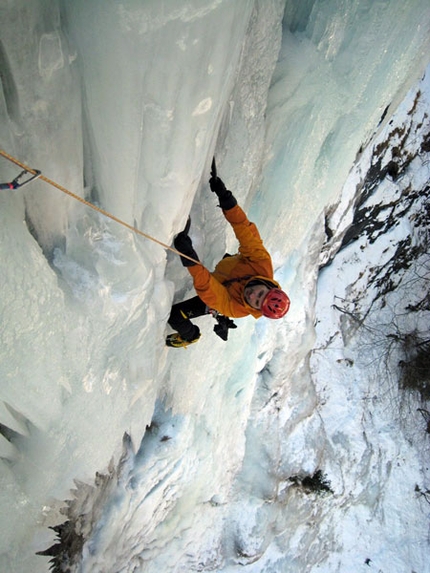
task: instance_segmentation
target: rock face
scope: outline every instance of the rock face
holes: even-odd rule
[[[430,397],[430,303],[429,292],[430,270],[429,239],[430,208],[429,199],[429,167],[430,129],[428,96],[425,89],[414,89],[398,111],[361,151],[337,204],[327,209],[325,215],[326,240],[321,252],[316,307],[316,340],[311,359],[311,372],[320,404],[319,408],[326,437],[326,451],[330,452],[325,468],[334,490],[345,505],[344,530],[322,523],[320,533],[332,534],[340,548],[349,546],[354,530],[363,543],[357,543],[351,563],[370,563],[379,550],[381,560],[399,559],[403,567],[415,570],[424,565],[397,554],[394,543],[388,541],[390,526],[393,540],[402,536],[394,524],[401,514],[414,525],[414,536],[420,537],[418,522],[428,528],[423,498],[428,480],[428,407],[425,403]],[[370,516],[364,534],[354,527],[354,520],[368,511]],[[338,562],[331,562],[332,570],[346,568],[341,555]],[[390,502],[397,506],[396,512],[389,508]]]
[[[57,536],[55,543],[45,550],[38,552],[38,555],[50,556],[50,570],[55,573],[66,573],[77,570],[81,562],[84,543],[90,538],[102,516],[104,507],[122,480],[126,478],[129,465],[134,459],[134,452],[129,434],[125,433],[123,437],[121,457],[116,467],[112,460],[106,474],[97,473],[93,485],[88,484],[75,480],[75,488],[72,492],[72,499],[67,500],[61,512],[66,518],[64,522],[51,528]]]
[[[422,280],[417,277],[413,289],[407,288],[409,296],[417,295],[419,300],[408,302],[408,311],[429,310],[428,293],[419,298],[426,279],[418,270],[428,263],[429,240],[428,233],[430,218],[428,162],[430,145],[430,123],[427,113],[428,105],[419,89],[407,102],[410,106],[399,112],[400,124],[391,120],[376,139],[362,153],[350,177],[351,184],[346,186],[339,203],[326,211],[325,227],[327,239],[322,250],[320,262],[322,268],[342,259],[341,266],[348,264],[351,269],[352,258],[356,261],[356,273],[352,272],[349,276],[347,307],[343,309],[351,315],[360,314],[362,321],[378,300],[381,307],[386,306],[388,294],[400,290],[412,272],[418,272]]]
[[[428,314],[430,310],[429,282],[430,278],[429,231],[430,223],[429,178],[430,122],[428,115],[428,96],[419,89],[410,94],[396,115],[373,140],[362,153],[350,176],[350,184],[346,186],[338,204],[327,209],[325,220],[326,241],[321,253],[321,267],[320,284],[328,285],[327,275],[332,277],[331,306],[339,315],[340,331],[347,346],[353,336],[367,337],[367,342],[379,347],[379,360],[384,362],[386,369],[398,379],[401,387],[417,390],[422,400],[429,399],[429,363],[430,343]]]

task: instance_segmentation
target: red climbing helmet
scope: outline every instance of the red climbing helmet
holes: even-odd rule
[[[283,317],[288,312],[290,305],[290,300],[286,293],[278,288],[271,288],[265,297],[261,305],[261,311],[264,316],[273,319],[278,319]]]

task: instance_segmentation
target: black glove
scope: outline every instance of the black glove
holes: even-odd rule
[[[232,208],[237,205],[237,202],[231,191],[227,190],[222,180],[218,177],[212,176],[209,181],[210,187],[213,193],[214,191],[219,199],[219,203],[220,207],[224,210],[228,210]]]
[[[174,245],[177,250],[181,253],[190,257],[198,261],[198,256],[193,248],[191,239],[185,232],[181,232],[174,238]],[[181,261],[184,267],[188,267],[195,266],[197,263],[190,260],[186,258],[181,256]]]
[[[224,183],[220,178],[216,176],[212,176],[209,181],[211,191],[216,193],[218,197],[222,197],[226,192],[227,194],[227,190]]]
[[[228,338],[228,328],[234,329],[238,326],[229,318],[219,314],[216,317],[218,324],[214,326],[214,332],[221,338],[226,342]]]

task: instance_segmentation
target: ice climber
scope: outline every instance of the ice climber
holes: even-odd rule
[[[200,329],[189,319],[212,313],[219,323],[213,329],[223,340],[227,340],[228,328],[237,328],[231,318],[239,318],[251,315],[257,319],[263,316],[274,319],[282,318],[288,311],[290,304],[287,294],[281,290],[280,286],[273,278],[273,271],[271,258],[264,246],[255,224],[249,221],[246,215],[237,202],[231,191],[227,190],[223,182],[216,174],[215,162],[213,164],[212,175],[209,181],[211,190],[218,196],[220,206],[226,219],[231,225],[239,243],[239,253],[234,255],[226,255],[216,266],[214,272],[209,272],[204,266],[181,256],[182,264],[187,268],[192,277],[197,296],[173,305],[168,323],[176,332],[167,337],[166,344],[173,347],[185,347],[197,341],[200,337]],[[189,219],[186,226],[174,239],[175,249],[199,262],[188,233],[190,225]]]

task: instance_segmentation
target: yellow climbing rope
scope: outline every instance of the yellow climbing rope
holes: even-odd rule
[[[56,188],[67,195],[89,207],[139,235],[144,237],[158,244],[164,248],[173,252],[180,256],[185,258],[197,264],[203,264],[199,261],[182,253],[168,245],[120,219],[107,211],[89,202],[60,185],[42,174],[37,178]],[[3,150],[0,149],[0,155],[29,173],[34,175],[38,173],[37,171],[27,166]]]

